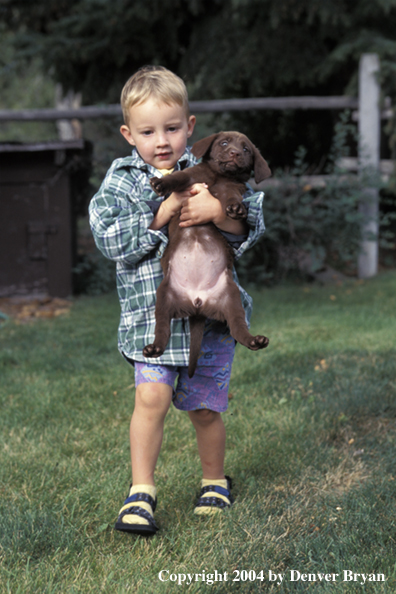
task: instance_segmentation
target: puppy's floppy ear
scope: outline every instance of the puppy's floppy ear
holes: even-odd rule
[[[194,143],[191,150],[194,156],[198,158],[204,158],[210,156],[206,154],[210,151],[210,150],[213,143],[217,137],[219,133],[215,133]]]
[[[271,171],[266,160],[262,156],[259,150],[253,145],[252,145],[254,156],[254,174],[255,182],[258,183],[271,176]]]

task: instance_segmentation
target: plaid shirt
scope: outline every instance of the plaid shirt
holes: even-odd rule
[[[155,230],[148,229],[163,198],[154,193],[149,183],[151,176],[162,176],[155,168],[143,161],[135,148],[131,156],[114,160],[99,190],[89,204],[90,222],[96,245],[105,256],[117,263],[117,286],[121,309],[121,315],[118,336],[119,350],[129,358],[142,362],[154,362],[142,356],[142,348],[154,341],[156,291],[163,277],[160,261],[168,242],[167,229]],[[160,364],[183,366],[188,365],[190,341],[188,319],[174,319],[171,323],[171,338],[163,355],[155,360]],[[235,258],[239,258],[245,250],[252,246],[264,232],[262,205],[264,194],[248,189],[243,200],[248,209],[248,219],[249,233],[240,246],[234,249]],[[198,163],[188,147],[174,169],[183,169]],[[252,298],[240,287],[242,302],[249,322],[252,308]],[[234,270],[234,280],[238,281]]]

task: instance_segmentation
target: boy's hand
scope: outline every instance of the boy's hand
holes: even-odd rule
[[[247,226],[243,221],[230,219],[223,210],[221,203],[209,191],[207,185],[199,183],[192,186],[188,192],[189,196],[184,199],[182,204],[180,220],[180,227],[188,227],[211,222],[217,226],[221,230],[239,235],[247,233]]]
[[[180,227],[188,227],[212,222],[221,230],[238,235],[246,234],[248,230],[246,223],[244,221],[231,219],[225,213],[219,200],[214,197],[209,191],[207,185],[202,183],[197,183],[187,190],[183,192],[174,192],[165,200],[162,203],[149,228],[156,231],[169,222],[171,218],[181,210],[180,221]]]
[[[149,228],[153,230],[157,230],[160,229],[170,221],[172,217],[180,211],[185,200],[191,196],[190,191],[189,190],[182,192],[174,192],[165,200],[161,203],[160,207],[155,216]]]
[[[224,219],[221,205],[219,201],[211,195],[206,184],[200,183],[196,183],[189,189],[188,194],[184,199],[182,203],[180,222],[180,227],[186,227],[213,222],[221,222],[223,217]]]
[[[165,212],[169,213],[169,220],[181,210],[184,200],[190,196],[189,190],[184,192],[173,192],[169,195],[167,199],[163,201],[161,205]]]

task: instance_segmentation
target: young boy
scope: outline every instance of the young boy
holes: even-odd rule
[[[157,359],[146,359],[141,352],[154,338],[156,290],[162,280],[161,257],[167,244],[167,225],[174,214],[181,210],[181,227],[213,222],[233,246],[237,258],[265,232],[262,211],[263,194],[247,190],[244,202],[248,209],[247,222],[235,221],[226,216],[219,201],[211,195],[204,184],[197,184],[184,193],[172,193],[165,201],[152,191],[148,179],[197,164],[186,143],[195,126],[195,117],[189,113],[187,91],[182,80],[164,67],[149,67],[140,68],[125,84],[121,97],[124,120],[120,132],[134,148],[130,157],[115,160],[89,207],[91,228],[97,245],[105,256],[117,262],[117,285],[121,309],[119,332],[119,349],[125,359],[134,366],[136,391],[134,409],[130,426],[131,461],[133,482],[128,497],[121,508],[115,529],[148,536],[159,530],[153,518],[157,500],[154,473],[162,442],[164,420],[172,401],[178,409],[187,411],[195,429],[203,475],[200,496],[195,508],[196,515],[218,512],[232,504],[231,481],[224,473],[225,429],[221,415],[228,407],[228,388],[235,345],[226,325],[207,320],[198,367],[192,379],[187,376],[189,346],[188,319],[172,320],[170,341],[163,355]],[[241,296],[248,320],[251,312],[251,298],[240,288]]]

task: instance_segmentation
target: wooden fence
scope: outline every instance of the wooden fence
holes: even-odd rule
[[[359,98],[347,96],[320,97],[316,96],[234,99],[203,101],[190,101],[191,112],[198,113],[262,110],[310,109],[323,110],[333,109],[338,110],[352,109],[357,110],[359,139],[358,162],[359,171],[368,170],[379,171],[380,161],[380,122],[381,118],[380,101],[380,90],[377,78],[379,70],[379,60],[377,54],[362,54],[359,66]],[[87,106],[71,109],[42,109],[0,110],[0,121],[40,121],[81,120],[122,116],[121,108],[119,104],[103,106]],[[359,208],[363,219],[362,227],[363,237],[378,237],[378,193],[375,189],[367,188],[364,194]],[[366,278],[376,275],[378,270],[378,239],[363,239],[358,262],[358,273],[360,278]]]
[[[260,110],[271,109],[275,110],[298,109],[315,109],[319,110],[338,109],[358,109],[358,99],[348,96],[321,97],[317,96],[302,96],[298,97],[259,98],[212,100],[208,101],[190,101],[190,110],[195,113]],[[79,120],[123,116],[120,104],[114,104],[101,107],[95,106],[85,106],[74,109],[58,109],[54,108],[42,109],[0,110],[0,121],[47,121],[64,119],[68,120],[75,119]]]

